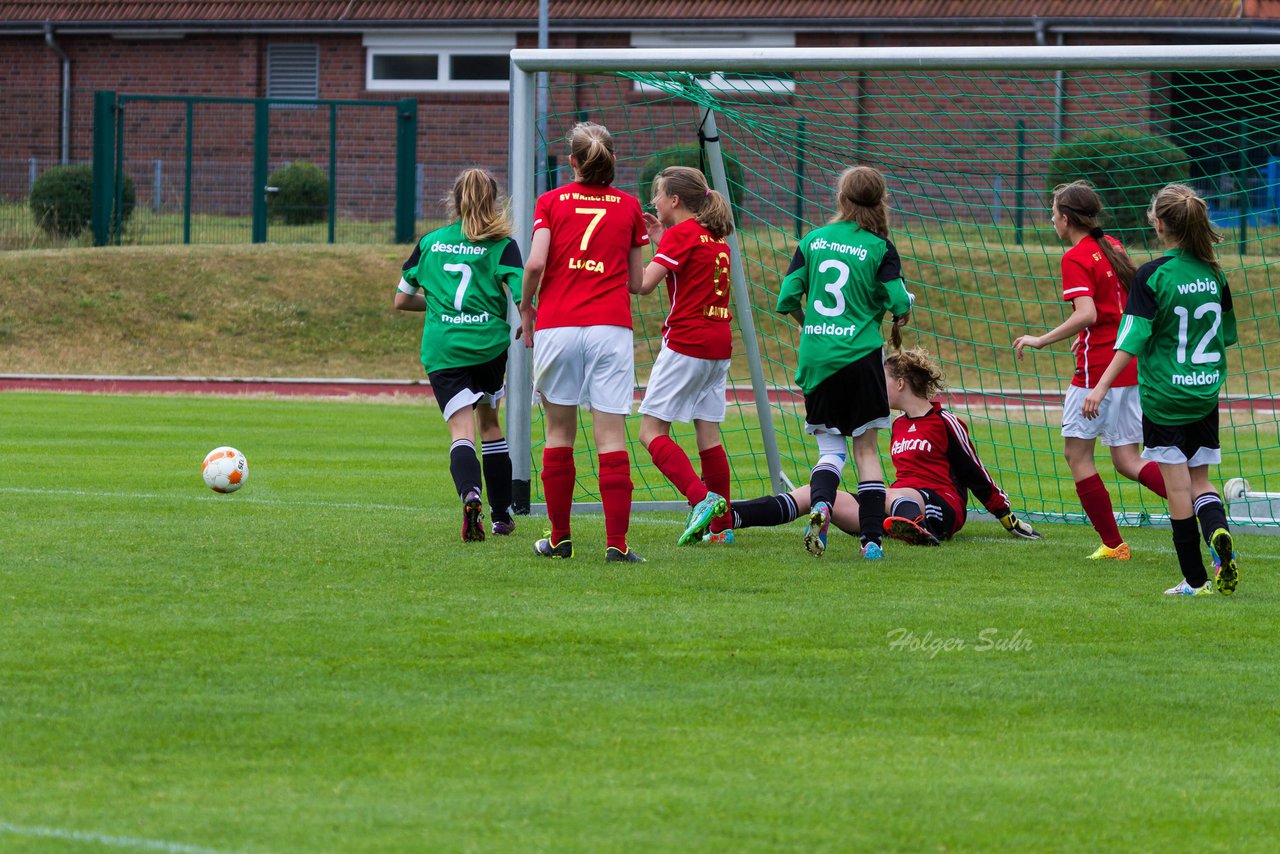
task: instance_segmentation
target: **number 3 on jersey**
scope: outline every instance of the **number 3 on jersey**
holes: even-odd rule
[[[825,306],[817,295],[813,300],[813,307],[818,313],[828,317],[838,317],[844,313],[846,306],[846,301],[842,291],[849,278],[850,270],[846,263],[833,259],[828,259],[819,264],[818,273],[825,273],[832,270],[836,272],[836,279],[827,283],[822,287],[834,297],[834,307]]]
[[[442,265],[443,270],[450,273],[456,273],[460,276],[460,281],[455,294],[454,306],[456,311],[461,311],[464,297],[472,276],[472,270],[470,266],[466,264],[456,263],[447,263]]]

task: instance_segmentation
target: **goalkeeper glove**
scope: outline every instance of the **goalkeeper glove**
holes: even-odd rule
[[[1018,519],[1013,513],[1009,513],[999,519],[1001,523],[1008,533],[1016,537],[1033,540],[1038,540],[1042,539],[1042,535],[1036,531],[1031,525],[1024,521]]]

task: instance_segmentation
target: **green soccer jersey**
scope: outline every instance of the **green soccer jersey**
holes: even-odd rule
[[[443,369],[483,364],[497,357],[508,348],[513,338],[508,319],[509,293],[520,294],[522,278],[522,261],[518,246],[509,238],[475,242],[467,239],[459,221],[423,236],[403,267],[400,290],[411,293],[422,289],[426,303],[424,327],[421,345],[421,361],[427,373]]]
[[[1237,342],[1236,326],[1229,286],[1210,266],[1175,249],[1164,256],[1143,265],[1136,271],[1114,348],[1138,356],[1140,400],[1145,416],[1157,424],[1178,425],[1194,422],[1210,414],[1218,404],[1219,393],[1226,376],[1225,348]]]
[[[807,394],[837,371],[883,346],[880,324],[887,310],[896,316],[909,312],[912,302],[902,279],[899,255],[891,242],[850,222],[837,222],[815,229],[803,238],[781,285],[776,311],[786,314],[803,308],[804,318],[798,356],[796,381]]]

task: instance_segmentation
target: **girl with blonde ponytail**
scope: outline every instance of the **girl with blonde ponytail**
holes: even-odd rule
[[[523,264],[495,179],[481,168],[463,170],[445,201],[451,223],[422,237],[404,265],[394,304],[399,310],[425,313],[420,358],[452,437],[448,466],[463,506],[462,541],[483,541],[482,480],[487,487],[494,535],[509,535],[515,529],[511,514],[512,468],[498,413],[499,401],[505,394],[504,377],[511,334],[507,319],[509,301],[519,290]],[[475,434],[481,439],[481,460],[476,459]]]

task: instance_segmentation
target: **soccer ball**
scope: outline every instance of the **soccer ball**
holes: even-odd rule
[[[220,493],[231,493],[241,488],[247,480],[248,474],[247,460],[239,451],[231,447],[223,446],[214,449],[203,459],[202,470],[204,481],[214,491]]]
[[[1247,481],[1242,478],[1232,478],[1224,484],[1223,494],[1228,504],[1243,499],[1249,489],[1249,485]]]

